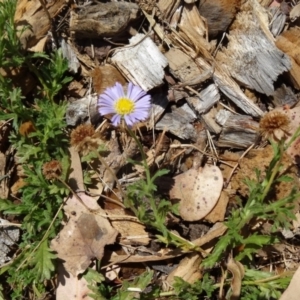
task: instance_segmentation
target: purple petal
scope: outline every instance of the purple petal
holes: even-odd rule
[[[151,106],[151,102],[150,101],[151,97],[150,96],[148,97],[144,96],[146,97],[144,97],[139,100],[135,102],[135,107],[139,107],[148,108]]]
[[[111,121],[114,126],[118,126],[120,124],[121,120],[121,116],[117,114],[116,114],[112,117]]]
[[[114,86],[106,89],[104,93],[105,94],[108,96],[114,101],[122,97],[124,97],[124,93],[122,85],[118,82]]]
[[[102,101],[103,104],[103,102],[111,105],[115,100],[112,98],[110,97],[112,96],[105,94],[103,94],[99,97],[98,102],[100,105]]]
[[[132,99],[134,101],[140,100],[138,99],[144,96],[148,94],[138,86],[134,85],[131,83],[129,83],[128,88],[127,94],[128,98]]]
[[[130,115],[125,115],[124,118],[126,124],[130,127],[133,127],[131,126],[135,123],[130,117]]]
[[[129,82],[127,90],[127,97],[131,99],[133,99],[131,97],[132,91],[134,88],[135,87],[133,83],[131,82]]]
[[[139,111],[134,113],[134,117],[140,120],[143,120],[149,117],[149,112],[147,111]]]
[[[105,115],[115,113],[115,110],[113,108],[109,107],[99,107],[98,110],[100,114],[101,115]]]
[[[117,97],[117,99],[125,96],[124,93],[124,91],[122,86],[118,81],[113,88],[114,91]]]

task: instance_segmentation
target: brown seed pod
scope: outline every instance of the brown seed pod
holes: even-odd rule
[[[36,130],[36,129],[34,125],[31,121],[27,121],[27,122],[22,123],[19,128],[19,133],[23,136],[27,136],[29,133],[37,131]]]
[[[279,141],[280,140],[287,137],[290,125],[290,120],[288,116],[283,112],[277,111],[272,111],[267,113],[261,118],[260,123],[260,131],[263,138],[267,139],[271,139]]]
[[[74,147],[76,151],[80,152],[83,155],[87,155],[90,151],[97,150],[97,149],[102,142],[95,130],[93,126],[89,124],[82,124],[78,126],[71,132],[71,136],[70,145]]]
[[[56,160],[52,160],[52,161],[44,163],[43,167],[42,168],[42,172],[44,176],[47,180],[55,179],[60,176],[61,176],[62,172],[62,167],[60,162]]]

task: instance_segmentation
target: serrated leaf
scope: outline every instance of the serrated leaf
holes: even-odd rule
[[[285,175],[281,176],[275,181],[278,182],[293,182],[294,180],[292,177]]]
[[[94,283],[92,282],[100,283],[104,281],[105,281],[105,277],[100,273],[93,269],[89,268],[88,268],[86,273],[85,273],[83,277],[85,278],[88,283]]]
[[[56,256],[51,250],[48,246],[48,241],[44,240],[40,245],[36,251],[34,255],[34,262],[35,266],[34,269],[36,273],[36,279],[40,281],[51,278],[51,272],[55,269],[54,265],[53,260],[57,258]]]

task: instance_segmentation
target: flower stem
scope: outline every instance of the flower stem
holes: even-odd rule
[[[143,164],[146,176],[146,180],[148,185],[152,184],[151,183],[151,177],[149,167],[147,164],[147,160],[141,143],[138,139],[134,133],[130,128],[131,127],[127,126],[127,129],[131,137],[134,139],[138,146],[141,154],[142,156]]]

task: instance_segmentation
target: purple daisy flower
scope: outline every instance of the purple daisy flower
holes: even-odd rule
[[[98,100],[99,112],[102,115],[113,114],[111,121],[114,126],[118,126],[123,118],[127,125],[131,127],[134,124],[140,121],[147,119],[149,115],[150,104],[151,96],[147,94],[144,90],[130,82],[128,85],[127,93],[125,96],[123,88],[121,84],[117,82],[114,86],[106,89],[103,94],[100,95]]]

